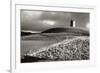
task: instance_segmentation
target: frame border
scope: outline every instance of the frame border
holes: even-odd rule
[[[54,6],[50,5],[52,6],[43,5],[39,5],[25,4],[17,4],[13,5],[15,6],[15,63],[14,61],[15,65],[15,68],[12,62],[13,60],[12,54],[13,56],[12,51],[13,53],[12,48],[13,50],[12,45],[12,36],[13,38],[12,29],[12,17],[13,19],[12,15],[12,11],[13,11],[12,7],[12,3],[11,1],[10,8],[10,25],[11,23],[10,28],[11,28],[10,31],[10,41],[11,39],[10,46],[11,49],[10,50],[11,53],[10,54],[11,58],[10,61],[11,59],[10,64],[11,72],[14,73],[12,72],[16,72],[17,69],[16,64],[16,6],[19,5],[32,6],[36,6],[47,7],[51,7],[64,8],[71,8],[84,9],[93,9],[94,12],[95,12],[95,7],[92,6],[88,8],[82,7],[78,7],[76,6],[72,7],[68,6],[70,7],[66,6]],[[63,12],[62,10],[61,12]],[[66,11],[65,10],[65,12],[66,12]],[[95,21],[94,20],[94,22],[95,22]],[[94,28],[95,28],[95,27],[94,26]],[[95,30],[94,31],[95,33]],[[94,34],[93,33],[93,35],[94,35]],[[95,14],[95,13],[94,13],[94,14]]]

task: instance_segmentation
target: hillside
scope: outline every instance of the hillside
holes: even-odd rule
[[[88,60],[89,58],[89,37],[85,37],[81,36],[82,37],[78,37],[71,39],[68,40],[68,39],[62,41],[54,44],[52,45],[48,45],[50,46],[44,47],[42,48],[37,51],[35,51],[35,52],[31,50],[26,54],[24,56],[21,61],[22,62],[31,62],[46,61],[59,61],[63,60],[61,61],[72,60]]]
[[[79,28],[73,27],[75,28],[71,27],[66,27],[68,28],[52,28],[44,31],[41,33],[65,33],[69,34],[76,35],[89,36],[89,31],[85,29],[81,28]]]

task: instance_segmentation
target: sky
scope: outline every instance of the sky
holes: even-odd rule
[[[76,25],[76,27],[85,28],[89,29],[89,13],[83,13],[69,12],[60,12],[46,11],[41,11],[27,10],[21,10],[20,13],[20,17],[21,21],[20,19],[21,26],[21,30],[34,31],[42,31],[52,28],[56,28],[61,27],[64,28],[62,27],[66,28],[64,27],[70,27],[70,21],[73,20],[75,21]]]

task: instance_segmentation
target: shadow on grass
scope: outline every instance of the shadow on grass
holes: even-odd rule
[[[47,59],[35,57],[29,56],[25,56],[23,57],[25,58],[21,59],[21,63],[26,63],[29,62],[27,63],[32,62],[36,62],[45,60]]]

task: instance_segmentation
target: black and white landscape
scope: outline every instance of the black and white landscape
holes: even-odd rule
[[[83,60],[89,60],[89,54],[90,47],[89,49],[90,44],[89,39],[90,34],[89,31],[89,13],[85,13],[69,12],[63,12],[45,11],[44,11],[24,10],[26,9],[20,11],[21,15],[21,50],[21,63],[26,63],[41,62],[58,61],[66,61]]]

